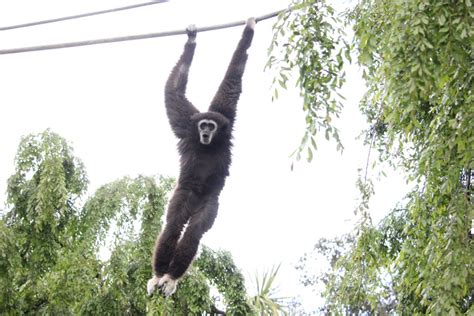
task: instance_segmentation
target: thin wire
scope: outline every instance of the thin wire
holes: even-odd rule
[[[170,31],[154,33],[134,35],[118,37],[99,39],[82,41],[65,43],[54,44],[37,46],[18,48],[0,50],[0,55],[22,53],[36,51],[49,50],[67,48],[91,45],[103,44],[126,41],[146,39],[159,37],[163,37],[186,34],[186,30],[173,30],[175,31]],[[223,24],[198,28],[197,27],[197,32],[203,32],[245,25],[246,21],[239,21]],[[256,22],[258,22],[275,17],[286,10],[280,10],[275,12],[274,12],[255,18]]]
[[[142,3],[111,9],[92,12],[75,15],[60,18],[56,18],[45,20],[15,25],[3,27],[0,27],[0,31],[12,30],[13,29],[23,28],[40,25],[75,19],[104,14],[110,13],[127,10],[136,8],[168,2],[170,0],[154,0],[154,1]]]

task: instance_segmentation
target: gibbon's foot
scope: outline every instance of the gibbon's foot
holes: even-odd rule
[[[197,34],[197,30],[196,25],[192,24],[190,24],[186,29],[186,30],[188,37],[188,41],[193,42],[194,42],[195,39]]]
[[[152,278],[148,280],[147,285],[147,293],[150,297],[152,295],[155,290],[155,289],[157,285],[160,281],[160,278],[157,276],[153,276]]]
[[[174,279],[170,276],[166,274],[158,281],[158,286],[165,297],[167,297],[171,295],[175,292],[177,284],[178,281]]]
[[[256,21],[254,17],[249,17],[251,18],[248,18],[246,22],[246,26],[253,30],[254,28],[255,30]]]

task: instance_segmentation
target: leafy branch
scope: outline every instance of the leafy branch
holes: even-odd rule
[[[324,130],[324,135],[327,140],[332,139],[336,140],[338,150],[343,151],[338,129],[333,123],[335,118],[339,117],[343,104],[344,97],[338,92],[345,82],[344,60],[350,61],[350,45],[346,42],[341,20],[336,14],[334,9],[324,0],[305,0],[301,1],[294,1],[290,9],[281,13],[274,27],[274,36],[269,51],[270,56],[266,66],[269,69],[273,68],[277,70],[277,74],[273,82],[274,86],[273,99],[278,98],[279,89],[286,89],[292,74],[297,71],[296,85],[299,89],[303,100],[303,110],[306,114],[305,118],[306,130],[300,145],[294,153],[298,161],[301,156],[304,151],[309,162],[313,159],[313,151],[317,150],[317,133]]]

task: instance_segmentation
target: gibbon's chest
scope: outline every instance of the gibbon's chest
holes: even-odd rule
[[[181,172],[180,177],[195,181],[201,182],[202,183],[211,182],[225,178],[228,174],[228,170],[230,165],[230,152],[226,152],[225,150],[217,151],[207,151],[192,150],[188,151],[182,152],[181,159]]]
[[[214,175],[214,174],[218,174],[220,169],[222,169],[218,160],[214,155],[201,155],[196,157],[195,158],[195,162],[192,171],[193,175],[200,180],[205,182],[210,177]]]

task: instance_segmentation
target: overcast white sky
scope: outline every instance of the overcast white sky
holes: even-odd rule
[[[365,89],[356,65],[348,70],[348,82],[343,92],[347,99],[346,107],[340,120],[336,122],[342,131],[342,139],[346,148],[343,155],[335,151],[335,144],[322,140],[312,163],[300,162],[290,171],[292,160],[289,156],[298,145],[304,129],[304,122],[300,98],[297,90],[281,91],[277,102],[271,102],[271,85],[273,73],[263,71],[272,34],[271,27],[275,20],[267,20],[258,24],[244,78],[243,93],[239,102],[231,174],[221,196],[219,214],[213,227],[202,240],[208,246],[229,250],[240,268],[248,275],[281,262],[280,282],[281,296],[303,295],[294,266],[303,253],[311,250],[318,237],[331,237],[350,230],[353,224],[357,193],[355,186],[357,168],[365,166],[367,151],[355,138],[366,125],[358,112],[358,102]],[[123,176],[151,175],[160,174],[177,177],[179,169],[176,140],[169,127],[163,103],[163,85],[172,67],[181,53],[186,36],[170,37],[67,49],[0,56],[0,206],[5,204],[6,179],[13,173],[15,153],[21,136],[51,129],[71,142],[77,156],[84,160],[90,181],[89,195],[100,186]],[[236,21],[286,8],[290,2],[286,0],[193,1],[173,0],[168,3],[107,15],[29,28],[0,32],[0,49],[183,29],[192,22],[199,27]],[[223,75],[241,33],[242,27],[197,34],[197,47],[188,85],[188,97],[200,110],[206,110]],[[56,0],[5,0],[0,2],[0,26],[4,26],[131,4],[141,1],[95,0],[72,1]],[[381,218],[404,194],[399,176],[392,175],[379,183],[373,203],[375,220]],[[310,307],[312,299],[306,299],[305,304]]]

